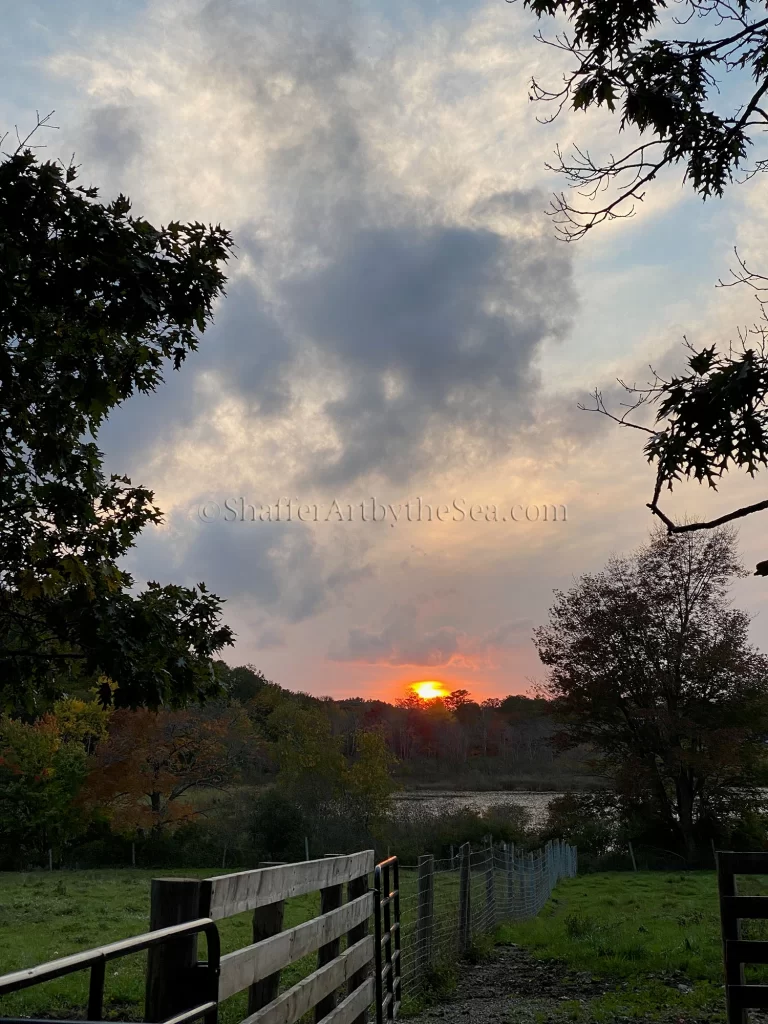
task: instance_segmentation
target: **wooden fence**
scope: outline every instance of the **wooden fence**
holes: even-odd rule
[[[768,875],[768,853],[717,851],[716,856],[725,974],[726,1009],[728,1024],[747,1024],[747,1009],[768,1009],[768,984],[745,984],[744,964],[768,964],[768,941],[742,939],[741,920],[768,920],[768,896],[738,895],[735,875]]]
[[[374,894],[369,891],[369,875],[374,869],[374,851],[366,851],[345,856],[281,865],[198,880],[173,878],[153,879],[150,928],[162,928],[188,919],[209,918],[215,921],[253,910],[253,943],[221,957],[218,1001],[248,989],[248,1015],[242,1024],[292,1024],[313,1008],[315,1020],[330,1024],[363,1024],[374,997],[374,980],[371,974],[375,942],[367,927],[374,909]],[[146,1021],[161,1022],[193,1006],[198,995],[190,985],[190,967],[198,961],[195,936],[151,949],[147,969]],[[320,891],[320,916],[283,931],[283,914],[286,899]],[[280,971],[313,952],[317,953],[317,970],[279,995]],[[346,948],[341,952],[341,937],[346,935]]]

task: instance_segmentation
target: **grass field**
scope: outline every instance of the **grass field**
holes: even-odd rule
[[[586,1005],[575,1000],[563,1002],[559,1012],[564,1020],[614,1021],[619,1017],[668,1018],[670,1009],[678,1010],[681,1018],[723,1018],[722,967],[715,875],[712,871],[681,874],[651,873],[615,873],[583,876],[562,881],[542,913],[534,920],[501,926],[497,939],[525,946],[538,957],[565,961],[572,969],[611,980],[611,990]],[[16,874],[0,873],[0,974],[147,931],[151,880],[159,871],[122,869],[118,870]],[[87,994],[87,972],[54,981],[0,1000],[0,1015],[82,1016]],[[108,968],[105,1007],[108,1019],[140,1020],[143,1006],[145,953],[114,961]],[[251,913],[219,921],[223,953],[239,948],[251,942]],[[319,896],[314,894],[287,901],[285,923],[288,928],[319,913]],[[404,945],[409,941],[415,904],[415,872],[402,870]],[[223,1024],[234,1024],[246,1015],[245,993],[226,1001],[219,1016]],[[436,905],[444,903],[448,917],[455,899],[456,877],[437,878]],[[280,986],[286,988],[316,967],[314,954],[283,972]],[[768,879],[739,879],[740,892],[768,893]],[[765,923],[753,922],[744,937],[768,937]],[[201,870],[161,872],[166,875],[208,876],[222,872]],[[753,968],[748,968],[747,981],[766,980]]]
[[[191,871],[106,870],[94,871],[17,874],[0,873],[0,974],[148,931],[151,877],[160,876],[207,877],[221,872],[207,870]],[[82,972],[0,999],[0,1015],[72,1015],[75,1010],[81,1017],[87,998],[88,972]],[[104,1009],[108,1019],[142,1019],[146,953],[139,953],[108,964]],[[248,945],[252,940],[251,928],[252,916],[249,912],[218,922],[223,953]],[[286,902],[285,927],[291,927],[319,913],[319,894],[312,894]],[[246,1017],[247,996],[243,993],[225,1002],[220,1017],[222,1024],[231,1024]],[[283,972],[286,988],[314,968],[314,956]]]
[[[682,1017],[724,1019],[722,952],[715,872],[695,872],[680,874],[642,872],[587,875],[562,881],[542,913],[534,920],[501,926],[496,939],[525,946],[538,957],[562,960],[575,970],[614,981],[613,989],[586,1006],[576,1001],[562,1005],[564,1019],[613,1021],[620,1017],[663,1018],[676,1009]],[[768,878],[739,879],[739,893],[768,894]],[[744,938],[767,938],[766,922],[749,922],[744,925]],[[747,982],[768,981],[764,968],[747,968]]]
[[[161,876],[209,877],[224,872],[207,869],[170,871],[120,869],[97,871],[68,871],[23,873],[0,873],[0,975],[148,931],[151,878]],[[88,972],[81,972],[0,999],[0,1016],[82,1016],[87,1000]],[[113,961],[108,967],[105,995],[105,1016],[109,1019],[141,1020],[143,1015],[145,952]],[[245,913],[218,922],[223,954],[252,943],[252,913]],[[319,893],[287,900],[284,922],[287,929],[319,914]],[[220,1015],[221,1024],[233,1024],[246,1017],[247,995],[242,993],[224,1002]],[[282,972],[281,989],[287,988],[316,968],[315,953]],[[415,883],[414,872],[401,871],[401,888],[405,905],[414,903]],[[406,930],[411,930],[406,913]]]

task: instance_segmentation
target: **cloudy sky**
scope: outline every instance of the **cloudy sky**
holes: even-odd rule
[[[541,674],[530,631],[545,618],[553,590],[646,540],[653,475],[633,434],[575,408],[596,384],[610,392],[617,375],[643,382],[649,365],[681,366],[683,334],[696,343],[727,339],[755,318],[754,299],[744,290],[714,288],[733,263],[733,246],[764,269],[768,245],[766,185],[758,180],[704,205],[673,176],[661,181],[636,218],[608,225],[576,245],[558,242],[544,209],[559,180],[544,167],[556,144],[585,143],[598,152],[615,148],[612,121],[580,113],[543,127],[527,97],[530,75],[557,81],[557,53],[534,42],[535,24],[520,7],[497,0],[334,0],[286,6],[260,0],[87,0],[76,4],[2,1],[0,126],[21,131],[51,109],[58,129],[38,137],[51,157],[76,156],[83,180],[109,198],[122,191],[152,221],[201,220],[229,227],[237,245],[227,289],[199,351],[152,396],[135,398],[118,410],[99,438],[110,468],[154,489],[167,521],[143,537],[129,563],[137,579],[209,584],[220,596],[239,641],[226,660],[253,664],[285,686],[321,694],[399,696],[409,681],[435,678],[483,697],[525,691]],[[714,514],[765,496],[760,484],[735,478],[716,495],[690,484],[667,505],[676,514]],[[768,649],[766,582],[753,577],[738,584],[735,600],[752,611],[754,640]],[[765,519],[755,518],[740,531],[746,563],[767,557]]]

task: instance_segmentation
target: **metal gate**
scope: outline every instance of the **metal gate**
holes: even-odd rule
[[[376,865],[374,872],[375,995],[376,1024],[397,1019],[401,1001],[401,948],[399,872],[398,860],[395,855]]]
[[[35,967],[14,972],[0,977],[0,996],[83,970],[90,970],[89,992],[86,1023],[103,1021],[103,1007],[106,964],[112,960],[178,940],[184,937],[204,932],[207,940],[208,961],[197,963],[189,979],[200,994],[198,1005],[174,1017],[173,1024],[186,1024],[203,1019],[206,1024],[216,1024],[218,1017],[218,987],[220,968],[220,944],[217,926],[212,919],[203,918],[168,927],[55,960]],[[0,1024],[70,1024],[65,1021],[41,1020],[34,1018],[2,1018]]]

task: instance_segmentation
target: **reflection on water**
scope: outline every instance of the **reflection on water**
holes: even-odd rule
[[[516,804],[527,809],[531,816],[531,824],[537,826],[543,823],[549,802],[562,794],[554,792],[516,791],[481,791],[477,792],[431,791],[406,791],[395,795],[396,806],[401,806],[405,810],[419,809],[432,814],[448,813],[467,808],[483,813],[493,806],[505,804]]]

